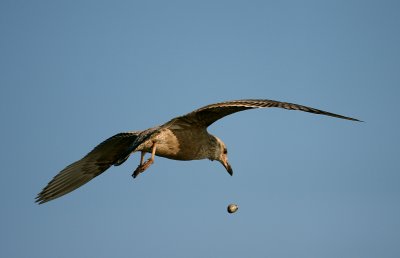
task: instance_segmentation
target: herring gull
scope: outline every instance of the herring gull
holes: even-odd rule
[[[229,174],[233,175],[233,170],[228,162],[226,145],[217,137],[208,133],[207,127],[216,121],[230,114],[248,109],[277,107],[292,110],[296,110],[355,121],[360,120],[301,105],[265,99],[246,99],[240,100],[228,101],[205,106],[182,116],[176,117],[164,124],[142,131],[134,131],[119,133],[103,141],[83,158],[69,165],[56,175],[36,197],[36,202],[41,204],[60,197],[78,188],[105,171],[112,165],[118,166],[125,162],[133,152],[141,152],[140,164],[132,174],[134,179],[154,162],[155,155],[176,160],[197,160],[206,159],[219,161],[225,168]],[[145,153],[151,153],[151,157],[144,162]]]

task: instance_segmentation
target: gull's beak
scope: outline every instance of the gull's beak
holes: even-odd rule
[[[221,161],[221,163],[225,168],[227,171],[231,176],[233,175],[233,171],[231,165],[226,161]]]

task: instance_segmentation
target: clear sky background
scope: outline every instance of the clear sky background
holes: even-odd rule
[[[353,258],[400,257],[400,170],[399,159],[400,1],[87,1],[2,1],[0,5],[0,95],[1,134],[0,157],[2,163],[0,182],[0,257],[78,258],[97,257],[284,257]],[[234,176],[230,177],[219,163],[206,160],[185,162],[157,158],[154,165],[133,181],[131,174],[139,162],[139,154],[133,155],[122,167],[114,167],[77,190],[61,198],[40,206],[34,203],[35,196],[61,169],[84,155],[100,142],[118,132],[148,128],[211,103],[242,98],[264,98],[292,102],[358,118],[367,122],[360,123],[282,109],[264,109],[241,112],[225,118],[208,129],[227,143]],[[225,207],[232,201],[240,206],[239,212],[229,215]]]

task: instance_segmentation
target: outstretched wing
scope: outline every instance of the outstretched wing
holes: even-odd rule
[[[71,164],[65,168],[55,176],[41,192],[37,196],[35,201],[41,204],[62,196],[76,189],[102,173],[112,165],[119,165],[123,163],[131,153],[128,151],[140,132],[133,132],[119,133],[107,139],[96,147],[82,159]]]
[[[228,101],[209,105],[205,106],[183,116],[175,118],[166,124],[187,124],[207,127],[216,121],[228,115],[241,111],[249,109],[260,108],[268,108],[273,107],[282,108],[290,110],[297,110],[316,114],[320,114],[334,117],[344,119],[355,121],[361,121],[354,118],[348,117],[301,105],[290,103],[271,100],[263,99],[248,99],[244,100],[240,100]]]

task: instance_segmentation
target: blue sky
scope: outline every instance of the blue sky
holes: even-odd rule
[[[0,257],[9,257],[331,257],[400,257],[400,223],[399,124],[398,106],[400,74],[400,6],[398,1],[4,1],[0,2],[0,57],[1,171]],[[139,154],[133,155],[122,167],[115,167],[70,194],[41,206],[34,204],[34,197],[61,169],[84,155],[100,142],[118,132],[145,129],[214,102],[242,98],[264,98],[292,102],[358,118],[367,122],[358,123],[300,112],[272,109],[246,111],[225,118],[208,129],[227,144],[235,176],[230,177],[219,163],[207,161],[182,162],[158,158],[148,171],[133,181],[131,174],[138,164]],[[240,210],[232,216],[225,211],[230,202],[238,203]]]

